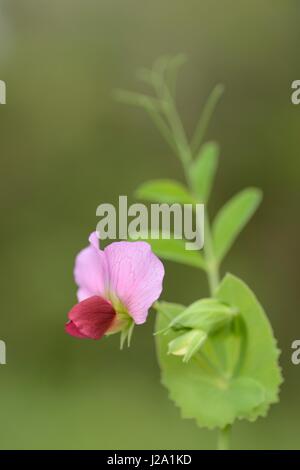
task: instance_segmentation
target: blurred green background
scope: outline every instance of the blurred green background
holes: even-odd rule
[[[95,208],[102,202],[116,202],[119,194],[131,195],[138,184],[151,177],[183,178],[180,166],[142,111],[116,103],[111,96],[114,88],[137,89],[134,71],[141,66],[149,66],[159,55],[185,52],[189,59],[179,80],[179,106],[190,135],[206,97],[217,82],[224,82],[226,92],[209,129],[208,138],[218,140],[223,151],[211,208],[213,212],[234,193],[248,185],[260,186],[264,192],[263,205],[226,260],[224,268],[241,276],[256,292],[267,312],[282,350],[281,363],[285,379],[280,404],[272,407],[269,416],[252,424],[240,422],[233,427],[233,448],[300,448],[300,368],[291,364],[291,342],[300,337],[298,242],[299,238],[300,128],[300,107],[291,105],[291,81],[300,78],[299,48],[300,30],[300,6],[298,0],[151,0],[1,0],[0,5],[0,78],[7,82],[7,105],[0,108],[1,188],[1,297],[0,336],[7,344],[7,365],[0,367],[0,447],[4,449],[106,448],[117,449],[144,448],[215,448],[216,433],[198,429],[193,421],[183,420],[160,383],[152,336],[154,311],[146,324],[135,331],[132,347],[120,353],[118,336],[99,342],[79,341],[66,335],[63,328],[67,313],[76,300],[72,272],[75,254],[87,244],[87,237],[97,223]],[[193,268],[167,263],[163,299],[187,303],[207,293],[206,279]]]

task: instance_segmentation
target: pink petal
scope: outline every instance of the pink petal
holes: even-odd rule
[[[125,242],[116,242],[111,244],[105,248],[104,253],[106,257],[109,274],[109,290],[114,295],[123,303],[134,320],[136,324],[140,324],[146,321],[148,310],[161,294],[164,274],[164,268],[162,263],[153,253],[149,244],[145,242]]]
[[[66,326],[66,331],[73,336],[82,337],[87,337],[93,339],[100,339],[110,327],[115,319],[116,313],[110,303],[104,299],[98,296],[93,296],[82,301],[74,306],[69,313],[68,317],[70,321]]]
[[[94,295],[98,295],[103,296],[104,294],[107,275],[106,261],[105,260],[104,252],[99,249],[97,236],[95,232],[90,235],[90,246],[82,250],[76,258],[74,273],[75,280],[79,288],[78,293],[77,291],[78,300],[81,301]]]
[[[94,247],[94,248],[99,250],[100,249],[99,246],[99,239],[96,231],[95,231],[91,233],[89,237],[89,241],[90,245]]]

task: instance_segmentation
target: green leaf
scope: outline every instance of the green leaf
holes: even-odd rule
[[[217,215],[213,225],[213,240],[216,258],[220,262],[228,252],[238,235],[255,212],[262,199],[262,193],[259,189],[253,188],[249,188],[242,191],[236,195],[226,203]]]
[[[217,168],[219,152],[219,148],[217,144],[213,142],[208,143],[204,144],[195,160],[192,163],[190,167],[190,176],[193,187],[194,192],[198,197],[201,202],[207,202],[211,191],[215,174]]]
[[[167,260],[172,261],[190,266],[206,270],[204,257],[202,255],[199,250],[186,250],[185,244],[185,240],[177,239],[161,239],[142,238],[150,244],[154,253],[161,258]]]
[[[142,199],[149,201],[156,202],[171,204],[175,203],[186,204],[192,204],[196,203],[195,199],[191,195],[186,187],[180,183],[175,181],[164,179],[166,180],[154,180],[143,183],[137,190],[135,194],[137,198]]]
[[[211,428],[217,427],[222,428],[238,419],[246,419],[253,421],[259,416],[264,416],[270,405],[278,400],[278,389],[282,380],[278,362],[279,354],[270,324],[256,298],[249,288],[239,279],[231,275],[227,275],[220,285],[216,295],[219,301],[235,307],[240,312],[235,321],[239,324],[227,335],[210,335],[197,354],[190,359],[188,363],[183,363],[180,357],[168,354],[169,342],[178,337],[178,332],[174,331],[167,335],[156,335],[157,353],[162,375],[162,381],[169,391],[170,397],[181,410],[182,417],[195,419],[199,426]],[[158,312],[156,329],[161,330],[167,327],[170,320],[171,314],[167,317]]]
[[[197,125],[195,131],[191,144],[191,149],[192,147],[193,152],[197,151],[200,147],[202,143],[207,129],[217,104],[222,95],[224,91],[224,86],[221,84],[217,84],[209,95],[204,107]]]

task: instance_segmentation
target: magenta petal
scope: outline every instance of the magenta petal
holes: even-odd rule
[[[77,294],[79,302],[94,295],[103,296],[107,282],[107,267],[104,252],[99,249],[97,236],[96,236],[95,231],[90,237],[90,245],[79,253],[76,259],[74,273],[75,280],[79,288]]]
[[[99,296],[93,296],[84,300],[74,306],[69,313],[68,317],[70,321],[66,326],[66,331],[73,336],[82,337],[87,337],[93,339],[100,339],[111,326],[116,314],[111,304]]]
[[[65,330],[69,335],[80,338],[86,338],[88,337],[84,335],[80,333],[80,332],[76,326],[72,321],[68,321],[65,326]]]
[[[136,324],[144,323],[147,317],[148,310],[161,294],[164,274],[164,269],[163,265],[156,255],[154,255],[149,244],[145,242],[116,242],[111,244],[105,248],[104,253],[106,257],[109,275],[109,291],[123,303]]]

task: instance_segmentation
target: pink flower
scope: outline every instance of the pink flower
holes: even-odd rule
[[[130,338],[134,324],[141,324],[145,322],[151,305],[158,299],[161,293],[164,274],[164,268],[162,263],[152,252],[149,244],[141,241],[133,242],[122,241],[110,244],[102,251],[99,247],[96,231],[89,236],[90,245],[79,253],[75,262],[74,278],[79,288],[77,294],[79,303],[72,308],[68,315],[69,320],[66,325],[66,333],[81,338],[99,339],[105,335],[121,332],[121,343]]]

